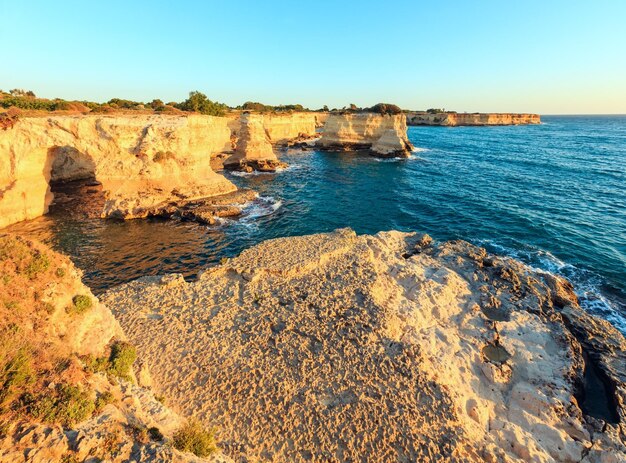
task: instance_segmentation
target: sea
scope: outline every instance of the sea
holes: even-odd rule
[[[52,207],[49,215],[8,227],[11,231],[42,240],[67,255],[84,271],[84,281],[97,295],[109,288],[145,275],[181,273],[190,280],[205,268],[266,239],[331,231],[348,226],[361,235],[387,230],[417,231],[429,234],[436,240],[464,239],[499,255],[514,257],[539,270],[564,276],[573,283],[585,310],[607,319],[626,335],[626,116],[576,116],[543,116],[541,125],[488,127],[409,127],[408,136],[416,148],[408,159],[378,159],[362,153],[338,153],[289,148],[277,153],[290,167],[275,173],[225,173],[237,186],[255,189],[260,197],[246,205],[242,218],[222,220],[214,227],[187,222],[148,219],[122,222],[77,216],[61,204]]]

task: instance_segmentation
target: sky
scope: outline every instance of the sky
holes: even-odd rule
[[[443,108],[463,112],[531,112],[543,114],[626,114],[626,0],[559,0],[493,1],[489,0],[331,1],[217,1],[109,0],[105,2],[62,0],[51,1],[0,0],[0,89],[24,88],[42,97],[102,101],[116,97],[141,101],[182,101],[192,89],[205,93],[209,98],[235,106],[251,100],[273,105],[298,103],[313,109],[326,105],[339,108],[353,103],[365,107],[380,102],[395,103],[407,109]]]

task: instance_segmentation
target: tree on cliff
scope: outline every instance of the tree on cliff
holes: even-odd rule
[[[388,114],[393,115],[402,113],[402,109],[398,106],[393,104],[385,103],[379,103],[371,107],[363,110],[369,112],[378,113],[383,115]]]
[[[184,111],[197,112],[207,115],[220,116],[224,115],[228,109],[227,105],[220,103],[211,101],[207,96],[200,92],[196,91],[189,92],[189,98],[181,103],[177,104],[176,107]]]

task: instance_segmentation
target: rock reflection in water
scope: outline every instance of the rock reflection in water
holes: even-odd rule
[[[76,265],[85,272],[84,279],[97,295],[109,287],[144,276],[168,273],[181,273],[187,278],[193,278],[205,266],[217,261],[223,253],[227,244],[224,231],[218,227],[207,227],[192,223],[161,220],[139,220],[123,221],[103,220],[98,217],[102,202],[101,189],[90,180],[53,185],[55,200],[47,216],[14,225],[6,231],[27,235],[41,240],[55,248],[71,255]]]

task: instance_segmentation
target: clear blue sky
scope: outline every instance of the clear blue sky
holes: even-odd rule
[[[361,107],[383,101],[414,109],[437,107],[461,111],[523,111],[545,113],[626,113],[626,0],[434,1],[325,1],[158,1],[68,1],[0,0],[0,89],[22,88],[34,90],[39,96],[102,101],[115,97],[149,101],[154,98],[181,101],[190,90],[201,90],[211,98],[234,106],[250,100],[273,104],[299,103],[314,108],[322,106],[341,107],[353,102]]]

